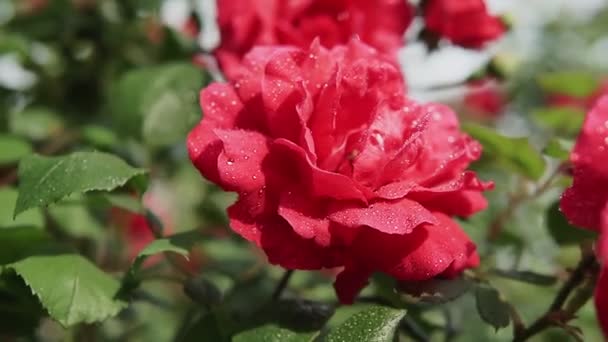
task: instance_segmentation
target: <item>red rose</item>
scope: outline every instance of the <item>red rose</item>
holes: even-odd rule
[[[500,92],[498,83],[491,79],[485,79],[469,83],[468,91],[464,99],[465,105],[471,109],[477,114],[484,117],[493,118],[500,114],[504,110],[505,104],[505,100],[503,94]]]
[[[257,47],[244,58],[244,67],[231,84],[213,83],[200,93],[204,118],[188,137],[188,148],[192,161],[204,176],[228,191],[238,192],[239,200],[228,209],[231,228],[264,250],[270,262],[291,269],[313,269],[344,267],[334,284],[342,302],[351,302],[373,272],[382,271],[400,280],[423,280],[439,276],[451,277],[479,262],[475,247],[450,215],[468,216],[484,208],[487,204],[480,192],[491,186],[478,180],[474,173],[466,170],[470,162],[479,158],[482,146],[460,131],[455,114],[445,106],[433,104],[420,105],[405,98],[402,80],[398,69],[365,44],[353,39],[348,46],[338,46],[328,51],[315,41],[308,51],[292,47]]]
[[[483,0],[426,0],[424,11],[424,16],[426,24],[426,28],[430,31],[440,36],[449,40],[454,44],[469,48],[480,48],[488,42],[497,39],[505,32],[506,28],[502,21],[498,17],[490,15]]]
[[[598,320],[605,336],[608,338],[608,205],[604,208],[603,215],[602,225],[599,238],[597,245],[597,251],[598,257],[602,266],[595,290],[594,297]]]
[[[608,95],[598,100],[595,106],[588,114],[571,156],[571,161],[574,165],[572,186],[566,190],[562,196],[560,206],[562,211],[571,223],[577,226],[596,231],[601,235],[596,247],[596,251],[603,268],[596,288],[595,299],[599,319],[605,334],[608,336],[608,298],[606,289],[608,288],[608,166],[606,162],[608,156]]]
[[[306,49],[317,36],[323,46],[328,47],[347,43],[351,37],[357,35],[363,41],[381,51],[389,53],[394,51],[402,45],[402,36],[412,20],[414,10],[405,0],[378,0],[374,1],[364,0],[299,0],[295,1],[275,0],[217,0],[218,12],[218,22],[221,34],[221,44],[215,52],[225,73],[231,79],[243,56],[255,46],[264,45],[293,45]]]

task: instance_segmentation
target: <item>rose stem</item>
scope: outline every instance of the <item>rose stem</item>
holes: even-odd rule
[[[591,253],[581,260],[575,269],[559,291],[546,313],[535,321],[534,323],[527,328],[522,330],[513,339],[514,342],[522,342],[539,333],[554,324],[554,321],[550,318],[562,310],[562,308],[572,291],[585,280],[585,276],[588,271],[593,268],[596,262],[595,254]]]
[[[293,274],[294,270],[286,270],[280,280],[272,295],[272,299],[277,301],[280,297],[282,293],[287,286],[291,277]]]

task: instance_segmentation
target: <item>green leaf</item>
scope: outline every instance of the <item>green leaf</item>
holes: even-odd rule
[[[354,315],[339,326],[329,332],[326,339],[329,342],[350,341],[387,342],[392,342],[400,322],[404,317],[407,311],[403,310],[380,306],[375,306]]]
[[[141,264],[148,257],[159,253],[170,252],[178,254],[187,257],[191,248],[197,241],[194,237],[198,235],[198,232],[187,232],[185,233],[177,234],[170,237],[155,240],[144,248],[135,259],[134,264]]]
[[[44,224],[44,219],[41,211],[37,208],[28,210],[15,219],[13,216],[13,209],[18,197],[18,192],[14,189],[6,187],[7,188],[0,188],[0,230],[7,228],[31,227],[42,228]]]
[[[557,281],[557,277],[549,275],[544,275],[529,271],[505,270],[500,270],[496,269],[491,271],[493,274],[501,277],[522,282],[542,286],[550,286],[554,285]]]
[[[572,142],[557,138],[552,138],[548,143],[543,152],[546,155],[555,158],[559,160],[564,161],[568,160],[570,152],[573,146]]]
[[[103,272],[82,256],[74,254],[66,254],[62,255],[42,255],[32,256],[7,266],[4,268],[14,270],[25,282],[40,301],[51,317],[65,327],[81,323],[90,323],[102,321],[117,314],[126,307],[126,303],[116,298],[120,285],[116,280]]]
[[[582,126],[585,116],[584,110],[571,107],[546,107],[544,108],[539,108],[532,111],[532,116],[536,122],[540,125],[565,135],[572,136],[577,134]]]
[[[473,285],[471,281],[463,277],[451,279],[433,279],[425,281],[419,281],[403,282],[399,284],[399,290],[403,293],[412,296],[420,301],[437,304],[451,301],[465,294]]]
[[[291,331],[273,324],[269,324],[250,330],[245,331],[238,334],[231,340],[234,342],[312,342],[319,333],[320,332],[304,332],[302,333]]]
[[[58,133],[63,129],[64,125],[60,116],[56,113],[46,108],[29,108],[23,111],[11,113],[9,117],[9,130],[14,134],[35,140],[43,140]]]
[[[584,241],[596,239],[596,234],[592,231],[576,227],[569,223],[559,208],[559,200],[551,205],[546,213],[547,217],[546,221],[548,230],[554,241],[558,244],[563,246],[570,245],[577,245]]]
[[[184,63],[172,63],[159,66],[135,70],[125,75],[114,87],[111,106],[111,111],[114,116],[117,127],[125,133],[141,138],[150,146],[165,146],[184,141],[184,137],[187,133],[200,118],[197,95],[205,80],[204,74],[197,68],[192,65]]]
[[[482,144],[484,149],[484,156],[490,156],[497,159],[521,174],[537,181],[544,173],[546,164],[544,158],[536,149],[532,147],[527,138],[523,137],[519,138],[513,138],[504,136],[489,128],[471,123],[463,125],[463,129]]]
[[[537,82],[544,91],[551,93],[556,93],[578,97],[585,97],[590,95],[599,87],[599,81],[597,76],[588,72],[578,71],[562,71],[558,72],[554,72],[541,74],[537,76]]]
[[[21,34],[16,33],[12,33],[0,31],[0,54],[15,54],[19,59],[22,62],[28,57],[31,43],[27,37]]]
[[[31,145],[25,140],[17,137],[5,135],[0,135],[0,166],[10,164],[17,163],[22,157],[31,153],[32,149]]]
[[[38,155],[32,155],[23,159],[19,166],[19,176],[20,182],[19,195],[13,216],[16,216],[25,210],[38,206],[46,206],[73,194],[96,190],[110,191],[126,184],[129,180],[146,172],[142,169],[133,168],[120,159],[110,154],[94,152],[77,152],[69,155],[58,157],[45,157]]]
[[[91,193],[87,198],[88,202],[94,207],[102,208],[107,209],[114,207],[123,209],[130,212],[140,214],[144,214],[145,210],[141,201],[141,200],[128,194],[104,193]]]
[[[53,207],[49,208],[49,215],[55,222],[60,230],[61,230],[73,237],[95,239],[102,237],[104,232],[104,228],[91,214],[86,207],[81,204],[75,203],[61,203]]]
[[[120,143],[120,139],[113,131],[101,126],[92,125],[89,125],[82,127],[81,133],[84,139],[88,142],[94,146],[99,148],[106,149],[112,148],[116,146]]]
[[[26,211],[16,219],[13,218],[12,211],[18,196],[17,191],[11,188],[0,188],[0,247],[0,265],[10,263],[18,260],[30,254],[32,251],[40,248],[50,241],[50,238],[43,228],[44,224],[44,218],[41,212],[38,208]]]
[[[138,286],[139,284],[138,274],[145,260],[150,256],[161,253],[166,253],[171,252],[188,258],[190,250],[195,244],[200,242],[202,235],[197,231],[191,231],[174,235],[170,237],[158,239],[147,245],[136,257],[123,280],[122,289],[121,288],[122,293],[127,293]]]
[[[199,275],[199,276],[190,278],[185,281],[184,286],[184,292],[193,300],[197,303],[204,305],[206,307],[218,305],[221,303],[223,295],[221,291],[204,275]]]
[[[500,296],[499,292],[494,288],[484,285],[480,285],[476,287],[475,294],[477,311],[482,319],[491,325],[497,330],[508,326],[510,322],[510,307]]]
[[[0,229],[0,244],[3,248],[0,248],[0,265],[8,264],[19,260],[30,255],[47,246],[53,241],[46,231],[37,227],[19,227],[21,228],[9,229]]]

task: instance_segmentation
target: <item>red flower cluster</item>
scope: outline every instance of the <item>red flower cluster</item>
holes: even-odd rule
[[[496,39],[504,33],[506,28],[501,19],[488,13],[484,0],[427,0],[425,4],[424,15],[427,29],[432,32],[440,36],[449,40],[453,43],[468,48],[481,48],[488,42]]]
[[[571,160],[574,166],[573,175],[573,185],[564,192],[561,201],[561,210],[572,224],[598,232],[600,237],[596,247],[596,253],[602,265],[602,269],[595,293],[595,302],[599,319],[604,332],[608,337],[608,165],[606,161],[608,157],[608,95],[598,100],[595,106],[588,114],[571,156]]]
[[[218,22],[221,34],[221,44],[215,53],[225,73],[231,80],[243,56],[255,46],[264,45],[292,45],[306,49],[315,38],[319,38],[322,45],[328,47],[345,44],[355,35],[368,44],[381,51],[389,53],[394,51],[402,45],[402,36],[412,20],[414,10],[405,0],[331,0],[300,0],[296,1],[274,0],[217,0],[218,14]]]
[[[254,48],[244,59],[243,67],[230,84],[214,82],[200,93],[204,118],[188,137],[188,148],[192,161],[204,176],[228,191],[238,192],[239,200],[228,209],[231,227],[238,233],[264,250],[270,262],[291,269],[314,269],[344,267],[334,284],[342,302],[349,303],[365,285],[371,273],[381,271],[403,281],[424,280],[440,276],[451,277],[479,263],[475,246],[450,216],[468,216],[484,208],[487,204],[481,192],[491,187],[491,183],[482,183],[467,167],[481,155],[481,146],[460,130],[456,116],[448,107],[435,104],[420,105],[404,98],[404,86],[399,71],[372,48],[354,39],[347,45],[327,50],[316,40],[309,49],[279,46]]]

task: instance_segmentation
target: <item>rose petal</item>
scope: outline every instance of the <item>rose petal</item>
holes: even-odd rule
[[[271,155],[274,159],[269,164],[268,172],[271,172],[276,175],[275,179],[283,178],[287,185],[296,184],[303,184],[313,197],[326,197],[341,200],[355,200],[366,201],[364,194],[359,190],[353,180],[343,175],[322,170],[312,164],[304,150],[290,141],[283,139],[276,139],[271,146]]]
[[[262,221],[261,233],[261,246],[268,257],[270,263],[279,265],[286,268],[291,269],[313,270],[317,269],[335,267],[341,265],[340,254],[333,253],[330,249],[320,246],[310,239],[305,239],[295,233],[289,223],[277,215],[276,217]]]
[[[449,217],[440,213],[434,213],[437,220],[437,224],[427,224],[419,226],[408,235],[388,235],[372,229],[364,229],[354,242],[353,247],[354,252],[358,259],[357,263],[361,264],[364,269],[370,268],[387,273],[399,280],[426,280],[442,274],[447,271],[451,274],[460,273],[466,268],[475,263],[475,246],[457,224]]]
[[[238,130],[229,130],[215,129],[214,132],[223,143],[223,148],[217,159],[217,167],[219,174],[220,180],[219,184],[228,191],[249,192],[262,188],[265,184],[265,176],[262,170],[262,162],[269,152],[268,143],[268,138],[257,132]]]
[[[322,246],[329,246],[331,237],[329,231],[329,221],[326,216],[326,203],[303,196],[295,191],[286,191],[281,195],[278,210],[278,214],[286,220],[297,234],[306,239],[314,239],[316,243]]]
[[[234,90],[230,85],[222,83],[212,83],[200,92],[200,102],[204,115],[206,121],[218,128],[233,128],[237,123],[239,116],[243,109],[243,105],[240,99]]]
[[[596,285],[594,296],[594,302],[599,323],[605,337],[608,338],[608,266],[604,265],[601,270],[599,278]]]
[[[203,176],[212,182],[220,184],[221,180],[219,174],[217,162],[223,147],[221,141],[213,132],[214,127],[213,123],[203,120],[188,134],[187,143],[188,152],[191,160],[195,166]]]
[[[604,206],[608,201],[608,166],[605,161],[608,157],[608,95],[599,100],[593,110],[589,112],[570,158],[574,166],[572,186],[565,191],[560,202],[560,209],[572,224],[589,229],[598,230],[600,225],[600,214]]]
[[[377,202],[365,207],[360,207],[342,204],[335,205],[331,210],[329,215],[329,219],[344,226],[356,228],[362,226],[367,226],[381,232],[388,234],[409,234],[417,227],[425,223],[436,224],[437,220],[431,213],[418,203],[407,199],[393,202]]]
[[[352,304],[354,300],[361,290],[368,284],[368,280],[372,273],[355,268],[349,268],[347,267],[337,275],[334,286],[339,299],[342,304]]]

